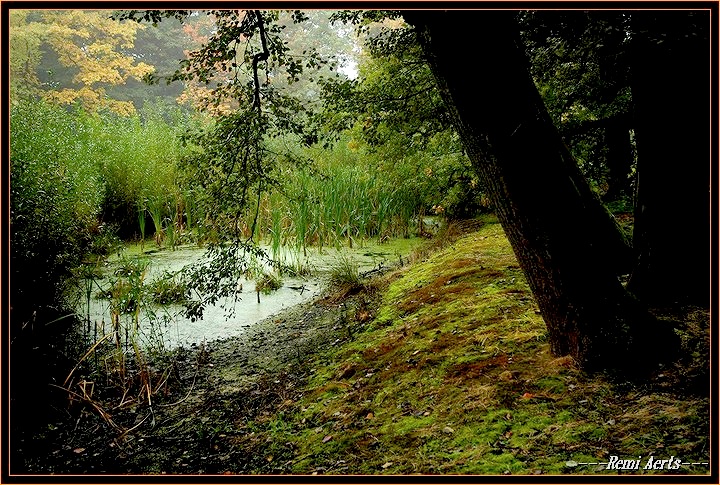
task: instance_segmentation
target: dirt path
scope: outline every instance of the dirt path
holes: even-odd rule
[[[270,416],[292,403],[302,391],[302,384],[311,373],[311,357],[349,337],[357,323],[354,314],[373,305],[373,295],[361,292],[340,297],[327,294],[313,301],[290,308],[249,328],[244,335],[176,351],[174,357],[173,382],[166,393],[153,396],[152,403],[106,410],[116,424],[129,432],[123,434],[112,428],[95,410],[77,405],[66,411],[66,417],[31,438],[23,437],[15,441],[11,473],[70,474],[122,474],[175,473],[191,474],[236,473],[281,473],[288,470],[294,451],[286,444],[265,442],[253,428],[265,416]]]

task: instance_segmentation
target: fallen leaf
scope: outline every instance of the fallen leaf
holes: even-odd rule
[[[534,397],[535,397],[535,395],[527,392],[520,396],[524,399],[530,399]]]
[[[322,442],[325,443],[329,441],[333,438],[332,435],[327,435],[323,438]]]
[[[373,419],[374,418],[374,414],[371,412],[370,412],[366,415],[366,419],[369,420]]]
[[[393,465],[393,463],[391,462],[387,462],[381,466],[383,467],[381,468],[386,469]]]
[[[455,432],[454,429],[448,426],[445,426],[442,430],[442,432],[448,434],[452,434]]]
[[[82,453],[87,449],[80,447],[79,448],[75,448],[73,451],[78,454]]]

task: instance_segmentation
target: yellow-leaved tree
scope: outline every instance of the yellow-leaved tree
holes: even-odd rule
[[[40,23],[28,23],[29,10],[9,10],[9,23],[10,41],[9,45],[10,77],[10,84],[11,100],[32,96],[37,96],[40,92],[40,83],[36,72],[41,59],[41,52],[40,47],[43,42],[44,34],[44,28]]]
[[[105,93],[108,86],[124,84],[129,78],[140,79],[154,71],[153,66],[137,60],[132,53],[137,31],[146,27],[136,22],[121,22],[109,18],[111,11],[83,10],[11,10],[10,22],[11,96],[39,93],[48,100],[62,104],[80,103],[88,112],[106,108],[122,115],[130,115],[136,110],[132,102],[112,99]],[[71,87],[40,86],[36,70],[42,55],[43,46],[47,46],[55,52],[58,62],[63,66],[74,70]]]

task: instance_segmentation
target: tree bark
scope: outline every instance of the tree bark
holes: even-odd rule
[[[532,290],[548,329],[551,350],[558,355],[572,355],[583,369],[628,368],[640,361],[638,352],[651,353],[655,350],[638,336],[648,333],[654,322],[642,305],[625,290],[617,279],[612,247],[621,238],[615,226],[585,181],[554,126],[530,76],[512,12],[502,11],[404,12],[405,19],[418,28],[421,43],[469,156],[483,183]]]
[[[709,305],[710,291],[710,115],[710,46],[709,42],[710,12],[689,12],[675,11],[643,12],[633,12],[632,69],[631,87],[634,102],[639,181],[635,220],[634,245],[639,254],[638,264],[627,287],[643,300],[658,304],[686,301]]]

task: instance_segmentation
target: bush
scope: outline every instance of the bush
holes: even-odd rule
[[[27,404],[45,401],[49,390],[47,383],[51,378],[61,376],[72,362],[74,352],[66,338],[73,323],[73,309],[65,303],[64,294],[73,271],[100,232],[96,217],[100,205],[101,189],[90,151],[82,148],[88,134],[80,115],[37,102],[16,104],[11,110],[10,167],[10,304],[11,308],[10,321],[13,397],[18,409],[18,424],[24,422],[22,410],[34,408]]]

